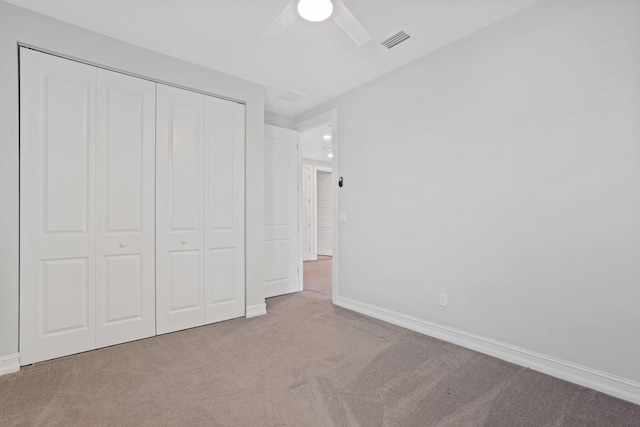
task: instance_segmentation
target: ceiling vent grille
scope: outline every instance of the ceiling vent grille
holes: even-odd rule
[[[295,91],[291,90],[289,90],[283,94],[278,97],[280,98],[291,102],[295,102],[302,98],[306,96],[305,94]]]
[[[396,34],[392,36],[381,42],[381,44],[387,48],[388,49],[390,49],[405,41],[411,37],[406,33],[403,31],[401,31]]]

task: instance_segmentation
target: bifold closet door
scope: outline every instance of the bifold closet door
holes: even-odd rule
[[[20,194],[20,358],[23,365],[95,348],[95,170],[96,68],[25,49],[21,49],[21,101]]]
[[[244,243],[244,105],[168,86],[157,85],[157,121],[156,236],[157,330],[159,334],[243,316],[245,312]]]
[[[21,126],[20,297],[20,356],[22,365],[155,335],[154,197],[155,165],[155,83],[111,72],[21,47]]]
[[[157,333],[161,334],[204,324],[204,180],[204,162],[205,158],[204,141],[205,102],[204,95],[158,84],[157,89],[156,192],[156,299]]]
[[[105,70],[97,69],[97,106],[96,202],[96,346],[101,347],[155,335],[155,86],[153,82]]]
[[[216,98],[205,96],[205,230],[205,324],[240,317],[245,314],[244,233],[244,144],[245,139],[244,124],[244,105]]]

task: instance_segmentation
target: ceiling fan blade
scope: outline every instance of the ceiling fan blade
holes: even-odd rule
[[[332,18],[345,33],[359,46],[363,45],[373,40],[371,35],[344,4],[341,0],[333,0],[334,10]]]
[[[296,6],[296,0],[292,0],[286,8],[281,13],[262,35],[262,38],[272,41],[278,39],[293,23],[298,17]]]

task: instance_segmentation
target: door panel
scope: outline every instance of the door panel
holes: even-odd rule
[[[76,79],[66,75],[57,75],[56,71],[43,70],[41,77],[42,91],[39,96],[43,104],[41,128],[43,160],[43,214],[45,234],[60,233],[68,233],[87,234],[88,229],[89,197],[89,175],[92,171],[88,154],[90,150],[88,136],[90,131],[89,104],[93,94],[89,92],[94,89],[94,83]],[[65,63],[65,69],[70,65]]]
[[[63,333],[86,330],[89,325],[88,315],[90,311],[88,296],[90,292],[89,288],[91,283],[88,273],[88,257],[70,258],[54,260],[46,260],[42,262],[42,278],[40,294],[41,295],[43,320],[42,335],[47,336]]]
[[[234,274],[233,267],[235,260],[235,248],[222,248],[220,249],[210,249],[208,253],[207,265],[210,269],[207,276],[207,305],[212,306],[215,304],[227,303],[236,299],[234,294]]]
[[[203,95],[159,84],[157,88],[156,196],[156,291],[157,334],[161,334],[204,324],[204,220],[203,215],[204,189],[204,126],[205,112]]]
[[[244,239],[244,105],[211,97],[205,97],[206,121],[205,160],[205,247],[207,252],[205,276],[205,324],[243,316],[245,312]]]
[[[168,144],[168,154],[170,185],[169,190],[170,198],[171,232],[191,230],[197,232],[201,229],[201,215],[200,211],[202,195],[202,132],[202,109],[201,100],[196,104],[172,104],[169,115],[170,125]]]
[[[20,177],[21,181],[20,244],[20,342],[21,364],[28,364],[95,348],[95,231],[94,171],[95,153],[95,108],[96,68],[22,48],[20,77],[21,103],[20,107],[21,119]]]
[[[171,288],[171,297],[169,314],[175,314],[187,311],[201,311],[201,306],[200,287],[201,277],[200,273],[201,255],[200,250],[188,250],[184,251],[170,251],[171,278],[170,282]],[[202,324],[202,322],[198,322],[197,325]]]
[[[97,93],[98,133],[96,163],[96,230],[97,234],[96,251],[96,286],[97,296],[96,315],[97,325],[96,338],[97,346],[101,347],[155,335],[155,252],[154,248],[155,230],[155,83],[105,70],[97,69]]]
[[[265,296],[270,297],[300,290],[299,272],[298,266],[299,248],[298,225],[299,218],[298,209],[298,169],[299,163],[297,143],[297,133],[291,130],[270,126],[265,126]]]
[[[127,328],[132,327],[131,322],[142,320],[144,311],[143,286],[143,254],[134,254],[132,255],[122,255],[104,256],[104,295],[103,300],[104,314],[103,327],[121,323],[128,322]]]

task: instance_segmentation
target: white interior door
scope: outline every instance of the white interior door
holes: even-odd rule
[[[299,291],[300,287],[299,273],[298,200],[298,174],[299,162],[297,132],[287,129],[266,125],[265,130],[265,291],[265,296],[269,297]]]
[[[97,131],[96,171],[96,345],[100,347],[147,337],[155,335],[155,86],[153,82],[105,70],[97,69]]]
[[[301,181],[300,220],[300,242],[303,261],[314,260],[315,258],[313,249],[314,247],[312,226],[314,210],[312,196],[313,178],[313,167],[307,164],[303,164],[301,172]]]
[[[206,119],[205,128],[205,260],[205,324],[243,316],[245,312],[244,237],[244,105],[207,96],[205,100]]]
[[[204,194],[203,190],[204,176],[204,140],[205,100],[203,95],[176,88],[157,84],[156,196],[156,309],[157,333],[161,334],[204,324],[204,223],[203,212]]]
[[[22,48],[20,52],[21,58],[20,86],[21,94],[21,123],[20,175],[21,182],[20,233],[20,358],[23,365],[95,348],[95,191],[95,118],[96,68]]]
[[[320,168],[316,168],[317,177],[316,184],[316,214],[317,236],[317,254],[331,256],[333,251],[334,219],[333,197],[332,190],[332,176],[331,172]]]

